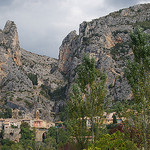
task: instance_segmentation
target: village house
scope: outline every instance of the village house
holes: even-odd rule
[[[119,118],[116,114],[116,112],[108,113],[108,115],[105,111],[103,117],[101,117],[97,116],[92,119],[94,119],[94,123],[98,123],[100,125],[106,125],[113,124],[113,115],[116,115],[116,118],[117,124],[122,123],[122,120],[124,120],[124,118]],[[89,117],[85,117],[86,122],[86,126],[87,128],[91,128],[91,122]]]
[[[19,142],[20,137],[21,137],[20,133],[20,129],[21,121],[17,119],[9,118],[7,119],[5,119],[4,123],[3,121],[4,131],[4,139],[8,139],[7,138],[11,140],[12,141]]]
[[[0,118],[0,131],[3,130],[4,130],[4,139],[8,139],[7,138],[11,140],[12,141],[19,142],[20,136],[21,138],[20,129],[21,123],[25,123],[24,122],[28,123],[31,129],[35,128],[36,130],[36,141],[42,141],[43,132],[44,134],[51,126],[55,126],[55,123],[51,122],[46,122],[45,120],[39,119],[39,111],[36,112],[36,118],[31,119],[33,118],[26,116],[24,117],[26,118],[20,119],[19,120],[17,116],[18,112],[16,109],[14,112],[15,115],[16,113],[16,117],[14,114],[12,118],[8,118],[6,119]]]
[[[122,123],[122,120],[123,122],[124,118],[119,118],[116,114],[116,112],[111,112],[113,113],[109,113],[105,115],[106,117],[103,122],[103,124],[110,125],[108,124],[113,124],[113,115],[117,116],[116,117],[117,124]]]

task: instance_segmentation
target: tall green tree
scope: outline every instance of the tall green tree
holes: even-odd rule
[[[85,55],[84,54],[82,61],[82,62],[77,68],[77,78],[75,83],[72,87],[72,90],[70,96],[70,100],[68,104],[69,108],[69,119],[71,120],[71,124],[72,130],[73,135],[80,144],[81,148],[83,149],[86,144],[88,140],[86,136],[92,135],[92,139],[93,143],[96,136],[96,129],[100,123],[100,119],[103,114],[103,108],[104,100],[106,93],[105,87],[106,77],[104,73],[99,72],[99,71],[96,67],[96,63],[94,58],[89,59],[89,56]],[[91,132],[87,129],[88,125],[91,129]]]
[[[20,142],[23,146],[24,148],[28,150],[29,149],[33,148],[34,150],[35,144],[35,133],[34,128],[32,131],[30,128],[29,124],[25,122],[23,123],[22,123],[20,127],[21,131],[20,130],[21,135]]]
[[[132,91],[134,99],[136,112],[134,118],[138,116],[138,121],[134,122],[134,124],[138,124],[139,127],[139,122],[141,122],[140,128],[144,131],[140,133],[142,134],[144,138],[143,139],[144,149],[147,150],[148,148],[148,137],[149,133],[148,132],[148,128],[150,121],[150,75],[150,50],[149,35],[148,35],[144,32],[143,32],[142,28],[137,28],[130,36],[132,41],[131,43],[131,47],[133,51],[134,56],[134,60],[129,62],[125,71],[128,81],[131,86]]]
[[[50,144],[54,145],[55,143],[56,147],[60,147],[58,146],[68,143],[66,142],[70,142],[69,141],[70,136],[69,133],[65,128],[61,127],[56,127],[58,128],[54,127],[50,127],[48,130],[47,137],[45,138],[49,138],[49,136],[51,140],[56,141]]]
[[[127,140],[122,132],[121,134],[120,131],[118,131],[110,135],[109,134],[101,135],[99,139],[96,141],[95,145],[90,145],[92,146],[88,147],[88,150],[138,150],[137,146],[131,141]]]

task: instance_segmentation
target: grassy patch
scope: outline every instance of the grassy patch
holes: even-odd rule
[[[18,101],[22,101],[22,98],[17,97],[16,100]]]
[[[30,101],[25,100],[24,101],[29,108],[32,108],[33,107],[33,103],[28,102]]]
[[[142,22],[138,22],[134,24],[134,27],[139,26],[143,28],[144,30],[149,29],[150,29],[150,22],[148,21],[144,21]]]
[[[32,81],[33,85],[38,85],[37,73],[36,75],[31,73],[30,73],[26,75],[28,76],[28,78]]]

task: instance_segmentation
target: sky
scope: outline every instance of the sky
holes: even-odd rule
[[[37,54],[49,56],[54,58],[58,58],[59,52],[59,48],[61,44],[63,39],[67,36],[67,34],[74,30],[79,31],[79,25],[84,21],[90,21],[97,18],[104,16],[112,12],[120,9],[129,7],[137,4],[144,3],[150,3],[150,0],[0,0],[0,29],[3,29],[6,22],[8,20],[14,21],[17,26],[20,44],[21,47],[31,52],[37,53]]]

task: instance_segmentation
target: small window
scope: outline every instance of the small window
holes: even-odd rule
[[[11,131],[10,135],[13,136],[13,133]]]

